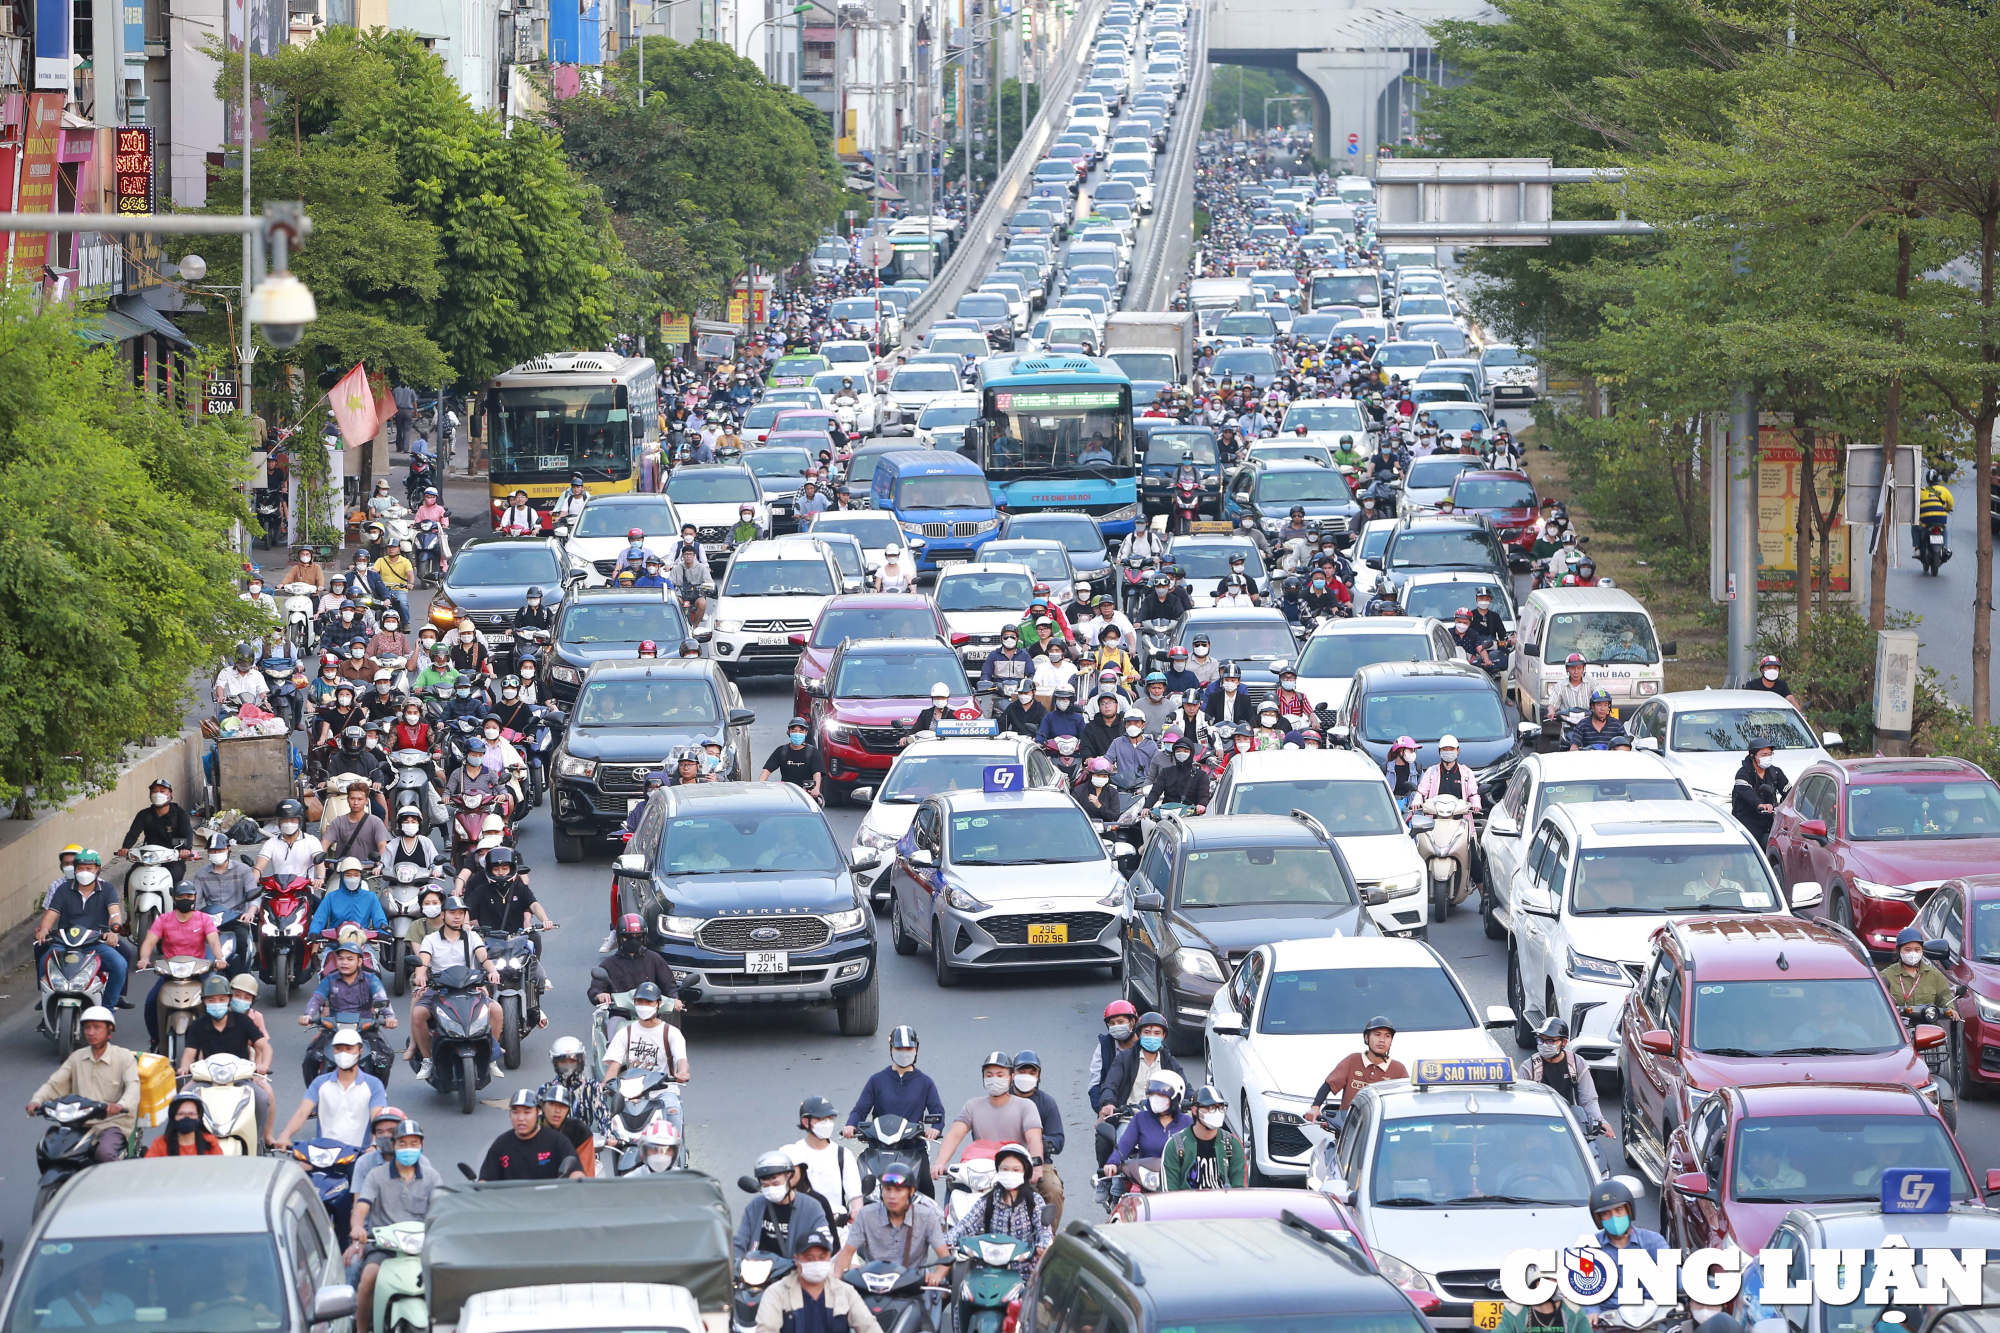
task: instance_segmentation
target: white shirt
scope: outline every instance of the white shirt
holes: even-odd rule
[[[605,1062],[617,1061],[622,1071],[634,1069],[672,1073],[675,1065],[687,1058],[686,1040],[679,1030],[662,1019],[649,1026],[635,1021],[627,1024],[614,1035],[605,1052]]]
[[[246,672],[239,672],[231,665],[223,669],[216,679],[215,688],[222,699],[240,702],[253,700],[268,694],[268,689],[262,672],[254,669]]]
[[[1038,694],[1052,694],[1055,689],[1065,685],[1072,685],[1076,677],[1076,667],[1066,659],[1059,662],[1052,657],[1035,657],[1034,692]]]
[[[277,877],[281,880],[293,877],[310,877],[315,859],[324,854],[324,846],[317,837],[309,833],[303,833],[289,846],[282,837],[273,838],[264,843],[258,858],[267,860],[266,874]]]
[[[565,491],[552,508],[552,515],[557,518],[577,516],[590,497],[587,493],[581,496],[576,495],[573,491]]]
[[[857,1162],[853,1151],[841,1152],[837,1142],[818,1149],[810,1148],[811,1138],[803,1137],[785,1148],[794,1162],[805,1165],[811,1188],[838,1210],[845,1212],[848,1206],[847,1201],[862,1194]]]
[[[324,1074],[313,1086],[312,1091],[319,1124],[319,1136],[358,1146],[369,1143],[369,1115],[372,1108],[386,1105],[386,1093],[380,1082],[371,1075],[357,1071],[350,1086],[343,1087],[337,1073]]]
[[[1137,638],[1133,625],[1122,611],[1114,611],[1113,617],[1108,621],[1094,615],[1076,623],[1077,631],[1093,644],[1106,626],[1116,626],[1122,636],[1120,648],[1129,651],[1137,648]]]

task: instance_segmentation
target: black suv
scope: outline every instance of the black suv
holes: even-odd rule
[[[1424,769],[1438,762],[1437,740],[1449,733],[1460,741],[1460,761],[1475,771],[1484,809],[1490,809],[1540,731],[1539,724],[1514,721],[1515,715],[1503,706],[1498,685],[1482,670],[1462,662],[1429,661],[1373,663],[1360,668],[1328,732],[1332,744],[1362,749],[1376,764],[1386,766],[1389,746],[1404,734],[1418,742],[1417,766]]]
[[[662,658],[674,658],[681,642],[690,632],[677,600],[665,589],[633,589],[604,586],[570,588],[560,606],[545,674],[550,695],[566,706],[576,699],[581,681],[595,662],[610,660],[637,660],[640,643],[652,640]],[[698,637],[707,637],[710,631],[701,630]]]
[[[1428,1333],[1429,1326],[1403,1291],[1385,1276],[1351,1233],[1326,1232],[1285,1208],[1275,1219],[1267,1216],[1214,1217],[1105,1226],[1072,1223],[1049,1246],[1020,1305],[1020,1333],[1057,1333],[1065,1329],[1086,1329],[1094,1333],[1162,1333],[1169,1329],[1313,1329],[1331,1333]]]
[[[1187,820],[1175,814],[1156,822],[1126,887],[1132,913],[1125,926],[1126,997],[1141,1010],[1156,1010],[1168,1018],[1168,1039],[1177,1054],[1195,1054],[1201,1047],[1201,1016],[1244,955],[1261,944],[1294,938],[1377,933],[1345,858],[1326,830],[1308,816],[1213,815]]]
[[[584,858],[591,842],[622,830],[630,809],[645,797],[644,775],[664,766],[675,749],[719,736],[724,742],[724,774],[747,781],[753,773],[749,728],[756,718],[719,665],[708,658],[600,662],[591,667],[580,685],[565,736],[555,752],[552,775],[555,856],[559,862],[576,862]]]
[[[881,852],[859,848],[844,856],[818,805],[802,789],[787,783],[724,782],[663,788],[652,794],[626,852],[615,860],[617,913],[636,912],[647,922],[651,941],[677,972],[682,1002],[706,1010],[734,1006],[835,1007],[843,1036],[873,1035],[880,1001],[872,907],[856,887],[850,870],[878,865]]]
[[[525,604],[527,588],[541,586],[546,596],[587,577],[587,567],[569,558],[560,539],[542,536],[494,536],[468,540],[458,547],[430,604],[429,621],[446,634],[460,617],[471,620],[497,656],[508,657],[512,652],[511,626],[516,612]]]
[[[1252,458],[1225,481],[1222,517],[1233,519],[1249,516],[1269,535],[1288,524],[1291,509],[1303,508],[1308,521],[1324,533],[1343,534],[1358,522],[1360,507],[1344,474],[1310,459]]]
[[[1504,552],[1488,520],[1482,514],[1455,515],[1410,515],[1400,518],[1382,554],[1380,566],[1385,576],[1392,580],[1417,572],[1467,570],[1489,573],[1504,587],[1512,587],[1511,572]]]

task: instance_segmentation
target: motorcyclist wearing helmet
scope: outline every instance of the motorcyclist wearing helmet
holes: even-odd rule
[[[146,1157],[222,1155],[222,1145],[204,1128],[204,1105],[198,1092],[191,1088],[183,1088],[170,1098],[166,1128],[147,1150]]]
[[[1880,972],[1893,1004],[1905,1018],[1911,1018],[1916,1010],[1926,1006],[1948,1007],[1955,1001],[1955,990],[1951,981],[1937,968],[1927,961],[1924,951],[1925,938],[1921,929],[1912,924],[1899,931],[1896,941],[1897,957]]]
[[[662,1009],[670,1013],[679,1010],[678,986],[671,968],[662,955],[648,945],[644,920],[637,913],[626,913],[617,921],[615,952],[598,962],[596,969],[603,977],[593,976],[586,985],[587,998],[592,1007],[609,1003],[614,996],[635,991],[642,983],[651,982],[660,989]]]
[[[1921,554],[1928,539],[1927,529],[1932,526],[1944,528],[1948,534],[1949,520],[1955,506],[1954,496],[1947,485],[1944,473],[1935,469],[1927,471],[1926,484],[1918,496],[1918,523],[1911,529],[1916,553]],[[1944,559],[1949,560],[1951,553],[1948,547],[1942,553]]]
[[[1138,1038],[1137,1027],[1138,1011],[1128,1000],[1120,999],[1107,1004],[1102,1016],[1104,1031],[1098,1035],[1087,1073],[1087,1099],[1094,1107],[1098,1102],[1098,1093],[1105,1074],[1111,1067],[1120,1053],[1135,1046]]]
[[[1073,685],[1063,684],[1053,688],[1049,710],[1042,720],[1036,732],[1036,739],[1045,745],[1060,737],[1077,738],[1080,746],[1089,719],[1076,707],[1076,689]]]
[[[1592,1188],[1588,1199],[1590,1216],[1597,1229],[1594,1240],[1618,1270],[1605,1299],[1590,1311],[1591,1324],[1600,1325],[1619,1304],[1618,1293],[1623,1280],[1621,1254],[1629,1249],[1656,1256],[1668,1245],[1662,1234],[1637,1226],[1635,1200],[1629,1188],[1614,1176],[1601,1181]]]
[[[1113,783],[1122,791],[1134,791],[1145,782],[1153,770],[1158,748],[1146,713],[1139,705],[1126,706],[1121,721],[1122,734],[1111,742],[1104,755],[1113,767]],[[1162,681],[1158,689],[1164,692]]]
[[[1015,734],[1032,739],[1038,734],[1042,722],[1050,710],[1034,695],[1031,681],[1003,677],[998,681],[999,697],[1004,701],[999,708],[998,719],[1002,733]]]
[[[1185,1076],[1171,1071],[1163,1071],[1148,1081],[1142,1109],[1129,1120],[1102,1169],[1104,1176],[1115,1176],[1126,1160],[1162,1159],[1168,1140],[1192,1125],[1192,1119],[1182,1108],[1185,1091]]]
[[[1197,760],[1198,743],[1191,737],[1174,732],[1163,743],[1163,761],[1154,769],[1152,786],[1153,806],[1168,804],[1185,805],[1198,815],[1206,813],[1212,793],[1212,784],[1206,770]]]
[[[922,1255],[948,1260],[951,1250],[945,1243],[943,1214],[911,1169],[900,1162],[887,1165],[881,1172],[879,1197],[861,1207],[850,1230],[848,1242],[838,1254],[834,1272],[841,1273],[854,1263],[889,1262],[901,1267]],[[950,1269],[942,1262],[926,1271],[925,1282],[931,1286],[946,1286]]]
[[[584,1044],[578,1037],[564,1035],[551,1043],[550,1054],[553,1076],[538,1086],[537,1096],[544,1099],[559,1089],[570,1097],[569,1119],[592,1132],[601,1130],[604,1119],[602,1086],[587,1076],[587,1056]]]
[[[359,858],[349,854],[339,861],[337,881],[321,899],[314,911],[309,928],[312,933],[331,935],[344,925],[354,924],[368,931],[387,932],[388,921],[379,897],[367,884],[365,863]]]
[[[1097,1138],[1099,1163],[1104,1163],[1116,1142],[1114,1126],[1109,1123],[1122,1107],[1141,1107],[1149,1082],[1164,1071],[1180,1076],[1185,1087],[1186,1070],[1167,1046],[1168,1023],[1160,1013],[1149,1011],[1139,1016],[1135,1024],[1136,1040],[1113,1056],[1091,1094],[1098,1116]]]
[[[746,1204],[732,1239],[732,1257],[735,1262],[756,1251],[787,1258],[793,1255],[793,1237],[804,1238],[817,1232],[831,1231],[825,1208],[817,1197],[799,1188],[795,1166],[788,1151],[781,1148],[760,1155],[752,1168],[760,1191]]]
[[[268,687],[263,672],[256,667],[254,647],[248,643],[239,643],[230,664],[221,669],[213,685],[213,692],[216,703],[223,708],[231,710],[239,709],[244,703],[256,703],[264,707],[268,702]]]
[[[1051,1232],[1060,1230],[1065,1193],[1053,1160],[1062,1153],[1066,1140],[1060,1108],[1054,1098],[1041,1086],[1043,1070],[1041,1058],[1031,1049],[1016,1054],[1013,1081],[1015,1096],[1031,1101],[1042,1118],[1042,1133],[1046,1157],[1035,1185],[1048,1207]]]
[[[1281,546],[1293,540],[1311,540],[1312,534],[1306,523],[1306,512],[1303,506],[1295,504],[1290,508],[1286,525],[1279,529],[1276,535],[1277,544]],[[1300,427],[1302,434],[1305,427]]]
[[[173,785],[164,778],[156,778],[149,786],[149,804],[134,816],[116,853],[121,858],[128,857],[134,847],[150,845],[169,848],[179,853],[178,859],[165,863],[174,884],[181,883],[186,862],[193,859],[193,827],[187,811],[175,801]]]
[[[1352,594],[1348,587],[1325,568],[1316,568],[1311,572],[1298,600],[1303,614],[1324,618],[1340,616],[1352,603]]]
[[[1586,662],[1580,652],[1570,652],[1565,660],[1566,678],[1549,697],[1545,706],[1547,717],[1558,717],[1569,712],[1589,710],[1591,693],[1596,689],[1585,680]]]
[[[523,1087],[515,1092],[509,1102],[510,1128],[492,1142],[478,1172],[479,1181],[553,1180],[567,1176],[572,1179],[583,1179],[582,1165],[567,1137],[543,1124],[538,1094]]]
[[[104,938],[93,947],[107,975],[102,1000],[108,1008],[131,1007],[122,1000],[130,967],[117,933],[125,921],[120,895],[102,875],[101,855],[94,850],[78,849],[68,870],[70,876],[52,885],[34,935],[38,967],[51,947],[50,936],[59,928],[79,927],[99,931]]]
[[[1029,1166],[1037,1169],[1046,1158],[1039,1110],[1032,1101],[1015,1096],[1013,1081],[1015,1058],[1011,1052],[998,1050],[990,1052],[981,1064],[983,1095],[967,1099],[941,1140],[931,1160],[933,1175],[949,1162],[966,1140],[1025,1143],[1030,1154]]]
[[[1589,698],[1589,713],[1570,730],[1566,740],[1570,750],[1580,750],[1603,746],[1608,748],[1613,741],[1626,735],[1622,721],[1611,715],[1611,698],[1609,692],[1599,687],[1591,690]]]
[[[1225,663],[1216,681],[1207,690],[1203,706],[1203,713],[1212,725],[1228,723],[1244,727],[1255,723],[1256,710],[1247,691],[1243,688],[1241,668],[1236,662]]]
[[[1577,1110],[1577,1118],[1587,1134],[1608,1136],[1611,1132],[1604,1122],[1593,1077],[1588,1066],[1569,1046],[1571,1033],[1567,1021],[1558,1016],[1549,1016],[1537,1030],[1535,1053],[1522,1059],[1519,1069],[1523,1081],[1543,1083],[1553,1088]]]
[[[1010,1236],[1032,1247],[1032,1255],[1014,1261],[1011,1267],[1025,1279],[1030,1274],[1053,1239],[1045,1201],[1029,1184],[1038,1171],[1036,1160],[1041,1154],[1033,1146],[1007,1141],[994,1153],[995,1183],[982,1200],[974,1204],[947,1233],[947,1241],[955,1246],[974,1234],[1001,1234]]]
[[[797,1123],[805,1134],[785,1149],[805,1172],[809,1188],[833,1205],[833,1224],[843,1231],[864,1200],[857,1160],[845,1145],[837,1143],[837,1109],[830,1099],[815,1094],[802,1100]]]
[[[516,611],[513,620],[513,629],[527,628],[544,631],[552,631],[554,623],[555,609],[544,605],[544,591],[538,586],[531,586],[527,591],[524,605]]]
[[[870,1077],[852,1107],[842,1133],[847,1138],[855,1137],[858,1125],[880,1116],[897,1116],[912,1125],[922,1124],[926,1137],[936,1139],[945,1115],[939,1091],[930,1076],[917,1068],[919,1041],[915,1027],[905,1024],[894,1027],[889,1038],[890,1064]],[[928,1194],[928,1178],[920,1187]]]
[[[1390,1054],[1395,1034],[1393,1023],[1385,1016],[1377,1015],[1368,1020],[1363,1031],[1364,1049],[1345,1057],[1334,1067],[1316,1090],[1312,1105],[1315,1113],[1330,1100],[1337,1097],[1339,1106],[1345,1107],[1353,1095],[1366,1085],[1409,1077],[1407,1068]]]
[[[604,1052],[605,1085],[614,1084],[621,1070],[645,1070],[667,1073],[682,1085],[689,1081],[690,1067],[686,1042],[680,1030],[666,1022],[664,995],[655,983],[645,982],[632,992],[633,1019],[613,1035]],[[678,1124],[678,1097],[676,1091],[669,1114]]]
[[[810,743],[810,723],[804,716],[794,716],[788,725],[786,743],[775,748],[767,758],[759,775],[759,781],[771,781],[774,774],[782,781],[805,789],[817,799],[822,796],[822,766],[820,750]]]
[[[1192,1123],[1169,1138],[1162,1153],[1162,1175],[1165,1191],[1245,1188],[1248,1184],[1248,1154],[1244,1141],[1226,1127],[1226,1102],[1213,1085],[1204,1085],[1192,1095]]]
[[[1145,734],[1156,737],[1173,720],[1178,709],[1178,699],[1170,690],[1166,673],[1156,669],[1148,673],[1143,680],[1139,696],[1128,711],[1128,716],[1135,709],[1144,721]]]
[[[38,1115],[44,1103],[73,1094],[107,1104],[107,1117],[88,1131],[93,1140],[92,1157],[98,1163],[113,1161],[122,1156],[129,1138],[134,1132],[141,1091],[137,1061],[132,1051],[110,1044],[118,1024],[114,1012],[99,1004],[85,1009],[78,1020],[82,1044],[35,1090],[25,1109],[30,1117]]]
[[[1085,780],[1072,794],[1090,819],[1106,823],[1115,823],[1123,812],[1124,797],[1114,782],[1115,770],[1111,759],[1101,756],[1087,761]]]

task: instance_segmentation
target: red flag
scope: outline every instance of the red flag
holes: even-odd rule
[[[359,446],[374,438],[379,428],[377,409],[363,365],[359,363],[335,386],[330,395],[330,407],[344,441],[350,446]]]

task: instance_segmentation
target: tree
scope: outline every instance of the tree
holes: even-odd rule
[[[1254,132],[1261,132],[1266,98],[1308,94],[1307,85],[1292,71],[1252,66],[1222,65],[1212,72],[1203,113],[1203,129],[1227,129],[1237,124],[1239,113]],[[1283,122],[1296,118],[1300,108],[1294,105]]]
[[[241,569],[228,543],[232,523],[250,521],[239,491],[248,444],[242,426],[194,416],[133,390],[110,352],[86,350],[65,311],[36,312],[21,287],[0,293],[0,500],[12,517],[0,533],[0,796],[24,815],[29,787],[37,804],[57,803],[112,781],[126,746],[141,736],[177,733],[183,723],[190,675],[212,669],[217,647],[268,629],[236,593],[232,579]]]

